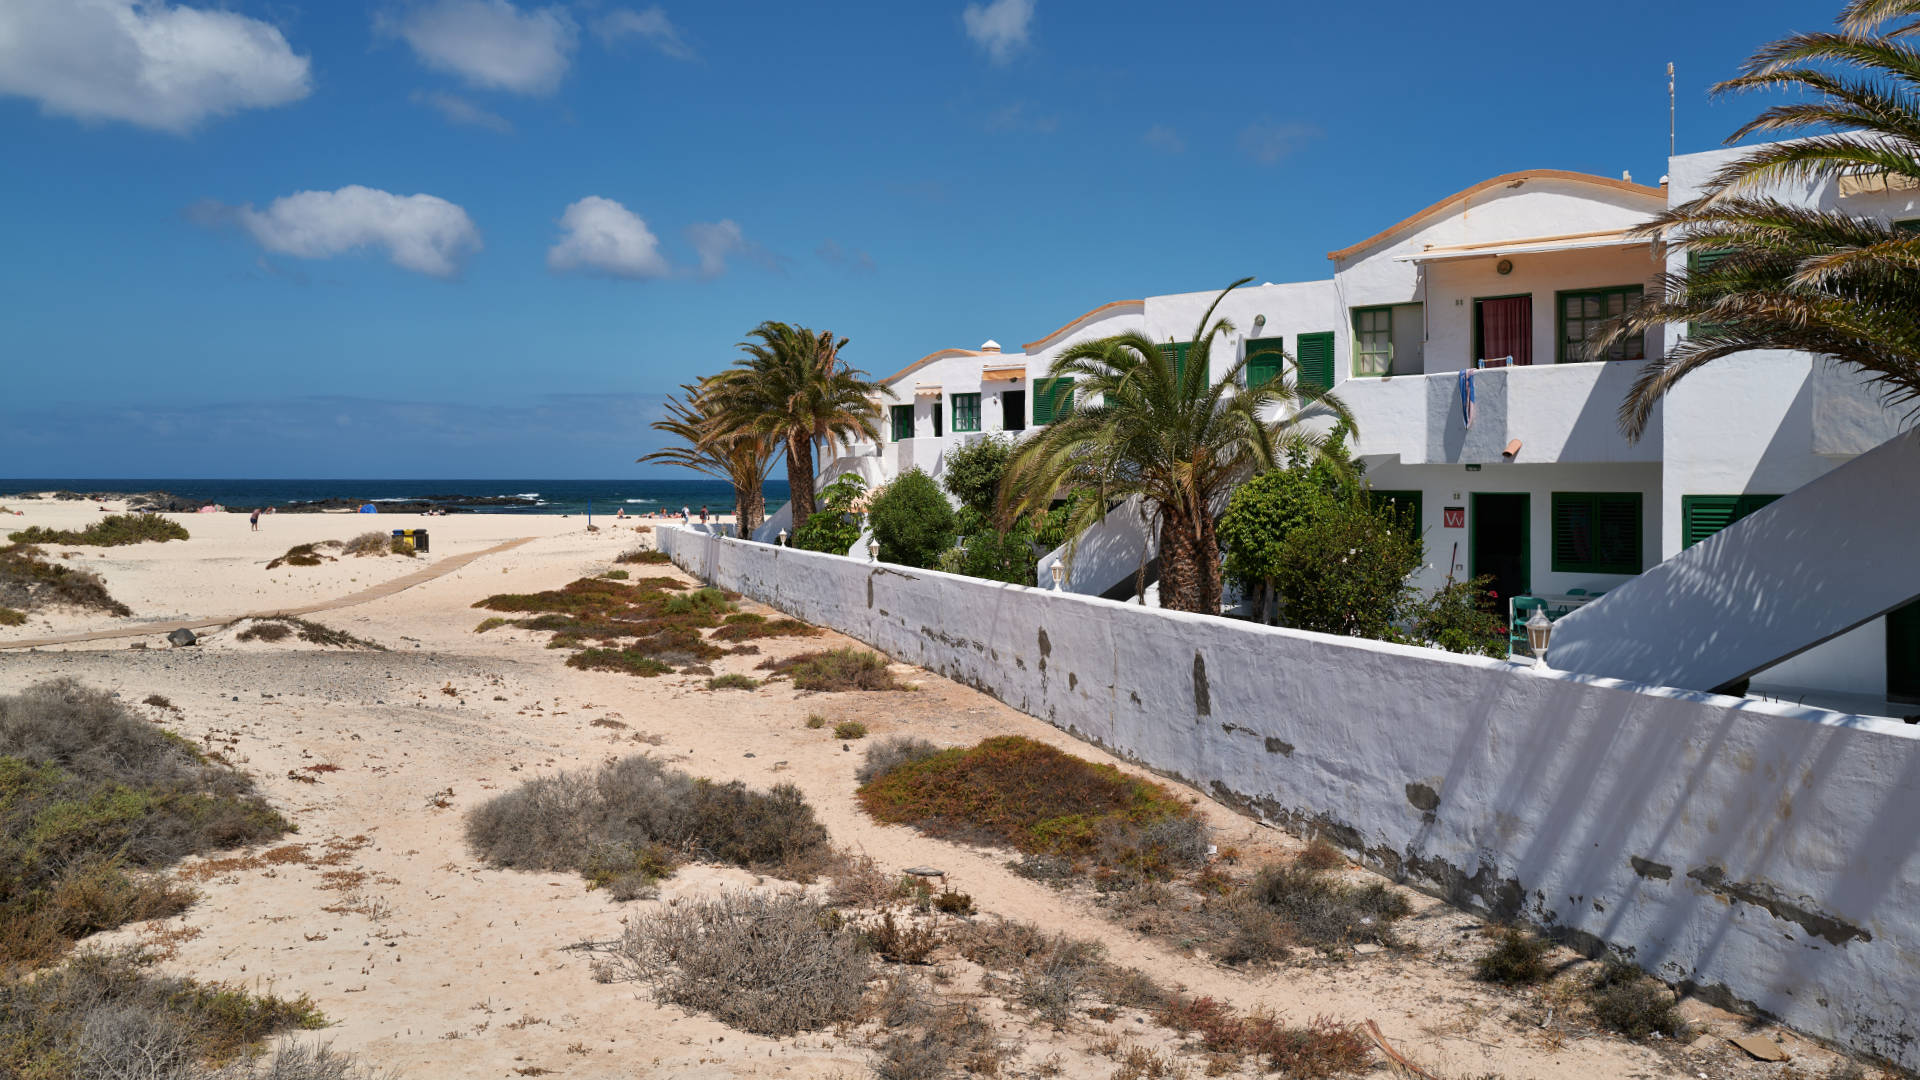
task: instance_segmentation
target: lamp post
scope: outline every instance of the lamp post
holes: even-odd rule
[[[786,530],[782,529],[777,534],[777,546],[783,547],[787,546],[788,534]]]
[[[877,539],[869,542],[868,547],[869,561],[877,563],[879,557],[880,545]]]
[[[1062,560],[1056,559],[1049,568],[1053,584],[1053,591],[1060,592],[1066,576],[1066,570]]]
[[[1535,657],[1535,668],[1543,671],[1546,667],[1546,658],[1552,631],[1552,622],[1546,615],[1543,608],[1537,607],[1525,625],[1531,650]]]

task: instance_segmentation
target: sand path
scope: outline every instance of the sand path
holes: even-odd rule
[[[334,599],[306,605],[258,610],[233,615],[161,620],[147,624],[41,638],[0,642],[0,649],[22,649],[164,634],[183,628],[196,630],[227,625],[240,619],[304,615],[354,606],[390,596],[458,570],[486,555],[508,551],[531,541],[535,537],[521,537],[480,550],[451,556],[419,571]]]

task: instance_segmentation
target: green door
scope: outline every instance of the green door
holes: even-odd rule
[[[1886,618],[1887,697],[1893,701],[1920,702],[1920,600],[1888,613]]]

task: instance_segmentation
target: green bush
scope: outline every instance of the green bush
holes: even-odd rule
[[[14,626],[23,625],[27,620],[27,616],[22,612],[0,605],[0,626]]]
[[[1390,638],[1412,591],[1406,580],[1420,565],[1425,554],[1422,538],[1400,520],[1357,497],[1324,500],[1312,518],[1291,530],[1280,552],[1274,582],[1282,602],[1281,619],[1286,626],[1332,634],[1380,639]]]
[[[1508,654],[1509,634],[1507,620],[1499,611],[1493,588],[1496,579],[1490,575],[1484,575],[1471,581],[1450,583],[1412,604],[1409,618],[1412,641],[1419,644],[1430,644],[1448,651],[1504,658]]]
[[[156,513],[109,515],[80,530],[52,530],[37,526],[10,535],[13,542],[27,544],[61,544],[79,546],[120,546],[148,542],[161,542],[190,539],[188,531],[178,523]]]
[[[854,473],[844,473],[820,492],[819,508],[790,537],[791,547],[845,556],[858,540],[862,530],[859,516],[853,508],[866,491],[865,479]]]
[[[977,578],[1029,586],[1035,585],[1036,542],[1032,526],[1023,518],[1005,532],[998,531],[989,519],[969,507],[959,512],[956,528],[965,538],[960,547],[948,552],[940,562],[940,569]],[[887,551],[883,543],[883,557]]]
[[[184,855],[267,840],[289,831],[292,826],[254,794],[249,778],[207,760],[189,743],[132,714],[108,694],[59,679],[0,699],[0,972],[15,966],[34,966],[57,957],[72,940],[131,921],[182,911],[191,896],[156,873]]]
[[[989,434],[967,445],[950,450],[945,457],[942,482],[946,490],[959,500],[963,508],[989,520],[995,513],[1001,482],[1013,453],[1013,441],[1009,438]]]
[[[931,568],[955,542],[957,521],[955,513],[936,483],[917,467],[896,478],[872,503],[868,516],[874,538],[880,545],[880,557],[887,562],[921,568]]]
[[[1552,947],[1550,943],[1512,926],[1497,931],[1495,948],[1475,961],[1476,976],[1483,981],[1512,986],[1531,985],[1545,981],[1552,972],[1546,959]]]
[[[854,719],[837,723],[832,730],[835,738],[845,740],[852,740],[864,738],[868,732],[867,725]]]
[[[825,692],[902,690],[907,688],[893,677],[883,656],[868,651],[843,648],[799,654],[782,659],[765,661],[759,667],[780,676],[790,677],[796,689]]]

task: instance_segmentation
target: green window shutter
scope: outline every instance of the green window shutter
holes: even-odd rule
[[[897,441],[914,438],[914,406],[910,404],[896,404],[891,406],[892,428],[893,441]]]
[[[1302,387],[1311,386],[1324,390],[1332,389],[1334,380],[1333,373],[1335,334],[1329,331],[1298,335],[1296,357],[1299,373],[1299,383]]]
[[[1250,389],[1257,388],[1282,377],[1284,366],[1284,337],[1249,339],[1246,343],[1247,362],[1244,369],[1245,384]]]
[[[1038,378],[1034,380],[1033,420],[1036,425],[1048,424],[1071,414],[1073,402],[1073,388],[1074,380],[1070,377]]]
[[[1642,570],[1642,497],[1641,493],[1553,492],[1551,498],[1551,522],[1552,532],[1551,565],[1554,572],[1614,574],[1636,574]]]
[[[1690,547],[1778,499],[1780,495],[1768,494],[1744,494],[1740,495],[1686,495],[1682,497],[1683,548]]]
[[[1173,366],[1173,376],[1176,387],[1183,384],[1187,361],[1192,347],[1192,342],[1170,342],[1157,345],[1162,355],[1170,358]]]
[[[1559,337],[1556,363],[1582,362],[1587,359],[1581,351],[1590,337],[1606,322],[1622,314],[1641,299],[1643,287],[1635,285],[1593,290],[1569,291],[1557,294]],[[1615,343],[1608,351],[1605,360],[1644,360],[1644,335]]]
[[[1734,249],[1716,249],[1707,251],[1689,250],[1687,257],[1687,273],[1690,284],[1696,274],[1707,270],[1732,253]],[[1688,336],[1713,332],[1717,324],[1688,322]]]

